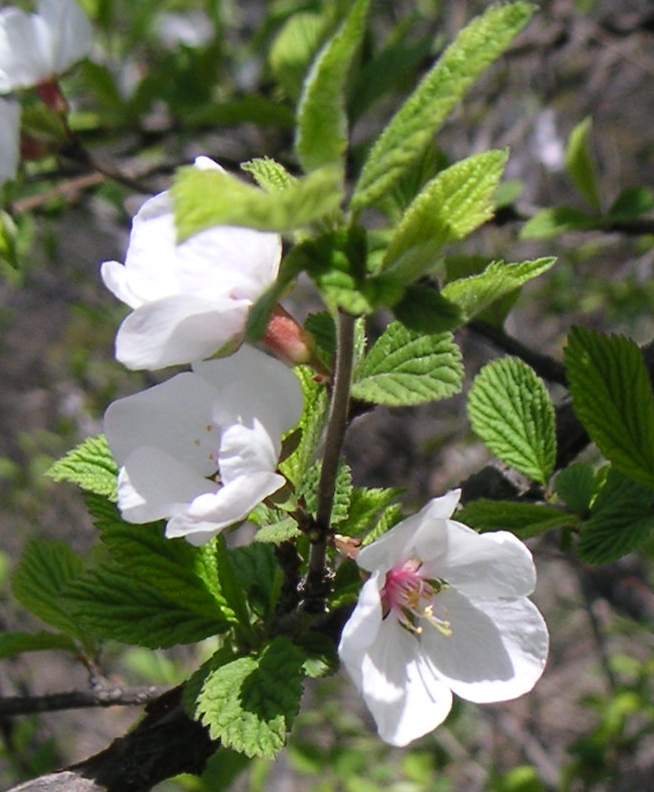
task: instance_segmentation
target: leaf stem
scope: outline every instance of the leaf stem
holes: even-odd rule
[[[339,313],[338,330],[338,337],[333,390],[327,427],[324,452],[318,490],[318,501],[316,522],[309,563],[309,569],[305,585],[304,610],[311,612],[322,612],[329,585],[326,572],[326,551],[331,529],[330,524],[338,469],[345,433],[347,428],[354,355],[354,337],[355,317],[342,311]]]

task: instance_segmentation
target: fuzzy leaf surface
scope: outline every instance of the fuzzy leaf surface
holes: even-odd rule
[[[567,144],[565,161],[567,172],[577,188],[595,211],[601,212],[601,201],[595,164],[592,157],[591,146],[592,119],[588,117],[581,122],[572,130]]]
[[[555,488],[557,495],[570,509],[579,514],[585,514],[589,508],[595,489],[595,473],[592,466],[584,463],[576,463],[559,472],[556,477]]]
[[[283,165],[268,156],[260,158],[255,158],[241,164],[241,169],[251,175],[259,186],[268,192],[275,193],[286,189],[296,183],[297,179],[286,170]]]
[[[469,503],[455,515],[456,520],[465,524],[479,532],[504,530],[509,531],[522,540],[543,534],[551,530],[573,525],[576,520],[575,516],[550,506],[497,500],[479,499]]]
[[[45,474],[57,482],[65,481],[75,484],[83,490],[101,495],[113,500],[117,500],[117,484],[118,468],[104,435],[99,435],[95,437],[90,437],[53,464]]]

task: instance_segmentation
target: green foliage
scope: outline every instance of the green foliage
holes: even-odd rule
[[[572,131],[569,138],[565,158],[567,171],[579,191],[585,198],[595,211],[601,212],[601,202],[596,170],[591,151],[591,140],[592,120],[589,116],[576,126]]]
[[[363,540],[362,545],[365,546],[375,541],[400,522],[404,516],[402,511],[402,507],[398,504],[392,504],[383,511],[381,516],[371,530],[367,534]]]
[[[654,487],[654,396],[648,373],[640,350],[634,342],[624,336],[604,335],[577,326],[570,332],[565,352],[565,363],[575,412],[602,453],[623,474],[643,484]]]
[[[256,654],[239,658],[222,666],[208,675],[197,698],[195,717],[208,727],[212,738],[221,740],[223,745],[252,757],[273,758],[285,744],[287,734],[298,711],[302,690],[304,654],[285,637],[277,637]]]
[[[473,430],[497,457],[539,483],[546,484],[553,470],[556,457],[556,434],[554,408],[544,383],[527,364],[515,357],[505,357],[484,367],[475,380],[468,399],[468,412]]]
[[[555,482],[555,489],[558,496],[568,507],[578,514],[583,515],[588,511],[595,489],[595,472],[590,464],[577,463],[570,466],[558,473]]]
[[[235,572],[236,579],[243,596],[247,597],[250,608],[262,619],[266,619],[273,613],[282,583],[282,574],[278,564],[271,543],[255,543],[250,545],[236,548],[230,552],[230,560]]]
[[[551,268],[557,259],[549,257],[518,263],[505,263],[501,261],[491,262],[482,273],[449,282],[444,286],[442,293],[445,298],[459,307],[464,321],[468,321],[489,308],[493,304],[515,291],[530,280],[539,276]]]
[[[651,189],[643,187],[631,187],[622,191],[609,209],[608,215],[611,220],[619,222],[633,220],[638,218],[654,210],[654,193]]]
[[[301,248],[297,247],[292,249],[288,256],[282,261],[276,280],[264,291],[250,310],[246,326],[246,338],[254,343],[264,337],[272,313],[279,302],[294,280],[302,270],[305,263]]]
[[[288,172],[282,165],[271,158],[266,156],[261,158],[255,158],[247,162],[241,163],[241,169],[251,175],[255,180],[259,187],[269,192],[273,193],[285,190],[297,182],[297,179]]]
[[[302,535],[295,520],[290,517],[284,517],[264,526],[256,533],[254,539],[255,542],[269,543],[277,545],[290,540],[296,539]]]
[[[23,653],[29,652],[51,650],[63,650],[71,652],[76,652],[76,645],[68,636],[44,631],[35,633],[13,632],[4,632],[0,634],[0,659],[11,658]]]
[[[354,487],[351,492],[349,510],[346,522],[339,526],[339,532],[351,537],[362,537],[372,530],[387,508],[391,506],[403,492],[397,488],[370,488]]]
[[[356,369],[352,389],[353,397],[364,401],[391,406],[408,406],[449,397],[460,391],[463,378],[463,370],[460,351],[450,333],[423,335],[412,332],[398,322],[390,324]]]
[[[557,529],[574,525],[576,521],[575,516],[550,506],[501,500],[479,499],[469,503],[455,515],[456,519],[480,532],[507,530],[523,540]]]
[[[520,234],[521,239],[529,240],[534,239],[548,239],[572,231],[584,231],[603,227],[601,219],[592,217],[576,209],[564,206],[544,209],[535,214],[522,228]]]
[[[83,562],[66,543],[54,540],[32,539],[26,546],[20,562],[13,575],[12,588],[15,598],[26,608],[46,623],[71,636],[80,636],[79,625],[62,600],[62,595],[69,585],[79,578],[83,571]]]
[[[336,479],[334,499],[330,521],[331,525],[337,525],[347,519],[353,489],[352,484],[351,470],[347,464],[343,462],[339,468]],[[317,493],[322,467],[321,462],[317,462],[307,470],[300,489],[298,495],[304,498],[307,510],[315,519],[318,505]]]
[[[298,158],[305,172],[309,172],[326,165],[335,165],[344,171],[344,159],[348,140],[345,104],[348,76],[365,31],[370,0],[355,0],[349,13],[338,30],[323,48],[315,60],[305,81],[297,112],[297,132],[295,146]]]
[[[117,482],[118,468],[104,435],[100,435],[87,439],[51,466],[46,474],[54,480],[59,482],[64,481],[74,483],[83,490],[103,496],[113,500],[117,500]]]
[[[432,286],[428,283],[419,283],[408,286],[402,299],[392,307],[395,317],[408,329],[418,332],[434,334],[454,329],[463,323],[463,316],[458,306],[447,299]]]
[[[172,190],[178,239],[182,241],[197,233],[217,225],[243,226],[265,231],[284,232],[302,228],[326,216],[338,209],[342,196],[338,169],[323,168],[302,179],[297,180],[282,191],[265,192],[259,188],[251,186],[227,173],[216,170],[203,170],[193,167],[184,167],[179,170]]]
[[[364,165],[352,199],[352,208],[357,211],[376,203],[385,195],[406,169],[418,159],[451,112],[486,68],[506,50],[515,36],[522,30],[532,16],[534,7],[530,3],[516,2],[510,4],[491,7],[462,31],[396,114],[374,144]]]
[[[508,156],[507,151],[490,151],[485,153],[472,156],[442,171],[427,184],[408,208],[391,239],[382,263],[382,270],[391,274],[402,284],[409,283],[434,267],[438,260],[438,254],[445,245],[462,239],[493,216],[492,197],[502,175]]]
[[[274,41],[270,53],[269,60],[274,76],[293,100],[299,96],[304,78],[314,55],[320,47],[328,28],[325,16],[309,11],[301,11],[289,17]]]
[[[591,564],[601,564],[613,562],[637,548],[654,535],[654,491],[627,478],[617,470],[611,468],[591,506],[590,518],[582,524],[578,548],[580,557]]]
[[[336,326],[333,317],[327,312],[321,312],[308,315],[304,325],[305,330],[313,335],[318,353],[321,360],[326,366],[331,367],[336,349]]]

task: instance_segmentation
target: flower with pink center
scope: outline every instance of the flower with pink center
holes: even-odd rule
[[[548,632],[542,616],[527,597],[535,588],[535,570],[531,554],[525,545],[513,535],[504,531],[481,534],[450,518],[460,498],[459,489],[429,502],[419,513],[403,521],[359,553],[357,563],[371,575],[361,589],[357,606],[342,633],[338,654],[374,717],[381,738],[400,747],[436,728],[446,717],[452,706],[452,692],[471,702],[484,703],[511,700],[531,690],[543,672],[548,650]]]

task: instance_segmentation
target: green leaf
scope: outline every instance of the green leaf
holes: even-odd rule
[[[448,300],[435,288],[428,283],[411,284],[406,290],[404,296],[393,308],[394,315],[404,326],[413,331],[432,334],[454,329],[463,323],[463,316],[458,306]]]
[[[288,96],[294,99],[299,96],[304,78],[314,55],[318,51],[327,31],[327,21],[325,16],[308,11],[301,11],[292,15],[283,26],[272,45],[269,58],[271,69],[278,82],[282,85]]]
[[[571,207],[556,207],[542,210],[532,217],[522,228],[520,234],[520,239],[548,239],[572,231],[583,231],[602,228],[602,218],[595,218]]]
[[[416,334],[397,322],[390,324],[355,371],[352,392],[353,397],[364,401],[391,406],[408,406],[441,399],[454,395],[462,389],[463,371],[460,351],[450,333],[427,335]]]
[[[68,585],[60,599],[62,605],[81,628],[102,639],[109,639],[150,648],[160,648],[199,641],[210,636],[225,632],[229,627],[217,607],[214,617],[201,615],[187,606],[182,599],[163,594],[154,586],[145,582],[121,564],[111,561],[105,561],[87,572]]]
[[[104,435],[99,435],[87,439],[51,466],[46,473],[52,479],[59,482],[64,481],[74,483],[82,489],[115,500],[117,499],[117,484],[118,468]]]
[[[298,711],[302,692],[304,654],[285,637],[277,637],[258,654],[240,658],[222,666],[208,676],[198,697],[195,715],[209,730],[211,738],[248,756],[272,759],[284,745],[294,718]]]
[[[230,560],[235,572],[235,578],[242,593],[247,596],[249,604],[264,620],[273,612],[280,589],[282,581],[281,571],[277,563],[273,549],[270,544],[262,543],[255,543],[250,545],[236,548],[230,551]]]
[[[458,306],[465,322],[486,310],[491,305],[550,269],[556,261],[553,256],[519,263],[505,263],[501,261],[491,262],[483,273],[449,282],[441,291],[445,298]]]
[[[217,225],[243,226],[265,231],[285,232],[305,227],[338,209],[342,196],[340,178],[337,168],[325,168],[315,171],[303,179],[299,179],[283,191],[265,192],[259,188],[251,186],[227,173],[212,169],[202,170],[191,166],[179,169],[172,191],[178,237],[180,242],[199,232]]]
[[[286,517],[278,521],[262,527],[255,535],[254,541],[264,543],[279,544],[297,538],[302,535],[295,520],[290,517]]]
[[[558,496],[570,509],[579,514],[584,515],[588,510],[595,491],[595,473],[592,466],[588,464],[578,463],[571,465],[558,473],[555,482],[555,489]]]
[[[479,499],[469,503],[455,515],[456,520],[480,532],[504,530],[509,531],[522,540],[543,534],[551,530],[574,525],[576,517],[558,509],[543,505],[496,500]]]
[[[556,457],[556,436],[554,408],[544,383],[527,364],[515,357],[504,357],[485,366],[474,381],[468,400],[468,412],[473,430],[498,458],[539,483],[546,484],[554,468]]]
[[[267,290],[263,292],[249,311],[246,327],[246,339],[253,342],[261,340],[265,335],[271,315],[279,302],[293,281],[302,270],[305,262],[300,246],[296,246],[282,262],[276,280]]]
[[[45,631],[35,633],[13,632],[0,632],[0,659],[11,658],[23,653],[50,650],[63,650],[71,652],[77,652],[76,644],[68,637],[64,635]]]
[[[339,660],[334,641],[321,633],[314,631],[308,631],[294,639],[295,644],[305,653],[306,658],[303,664],[303,672],[310,678],[320,678],[333,673],[339,668]]]
[[[380,209],[393,221],[393,225],[397,225],[410,205],[427,183],[431,181],[438,173],[448,167],[450,162],[443,152],[435,143],[431,143],[424,149],[419,158],[406,169],[388,192],[383,195],[379,202]]]
[[[347,519],[353,489],[351,471],[348,465],[342,462],[338,470],[336,479],[334,500],[331,513],[330,524],[335,526]],[[298,495],[304,498],[307,510],[315,519],[317,512],[317,491],[322,467],[321,462],[317,462],[307,470],[300,489]]]
[[[652,536],[654,531],[654,495],[652,491],[625,477],[618,470],[611,469],[591,508],[591,517],[581,525],[581,535],[578,547],[580,557],[591,564],[601,564],[613,562],[640,546]]]
[[[360,537],[372,530],[385,510],[402,494],[402,490],[398,488],[368,488],[354,487],[351,494],[349,509],[346,522],[339,526],[339,532],[349,537]]]
[[[343,173],[348,137],[345,103],[348,76],[365,31],[370,0],[355,0],[347,16],[335,34],[325,45],[315,60],[305,81],[297,112],[297,132],[295,146],[298,158],[305,172],[309,172],[326,165],[336,165]]]
[[[623,336],[605,335],[575,326],[570,333],[565,351],[565,363],[575,412],[602,453],[622,473],[643,484],[654,487],[654,396],[648,373],[640,350],[634,342]]]
[[[403,172],[417,160],[454,108],[490,64],[503,54],[513,39],[525,26],[533,14],[534,6],[523,1],[490,8],[484,14],[471,22],[458,36],[396,114],[372,147],[357,183],[352,201],[352,207],[356,212],[378,202],[400,178]]]
[[[266,156],[262,158],[255,158],[247,162],[241,163],[241,169],[251,175],[260,187],[268,192],[273,193],[285,190],[297,182],[296,177],[292,176],[282,165],[271,158]]]
[[[651,189],[643,187],[632,187],[622,191],[608,212],[609,217],[611,221],[627,221],[635,219],[654,211],[654,193]]]
[[[409,283],[434,267],[438,260],[438,254],[445,245],[462,239],[493,216],[492,198],[503,172],[508,155],[507,151],[490,151],[467,158],[438,173],[423,189],[410,205],[391,239],[382,263],[382,271],[386,271],[402,283]]]
[[[587,117],[572,130],[567,145],[565,161],[567,170],[570,177],[579,191],[585,198],[595,211],[601,212],[601,203],[596,170],[591,151],[591,140],[592,118]]]
[[[83,573],[83,562],[68,545],[60,541],[40,539],[31,539],[26,547],[20,562],[13,575],[12,588],[14,595],[23,606],[48,624],[71,636],[81,636],[78,623],[62,602],[62,594],[69,584],[75,580]]]
[[[336,326],[333,317],[327,311],[318,313],[309,314],[305,322],[304,327],[314,338],[320,359],[329,368],[331,368],[336,349]]]
[[[400,504],[392,504],[385,509],[380,518],[372,529],[363,539],[362,545],[366,546],[375,541],[389,531],[403,519],[403,512]]]

